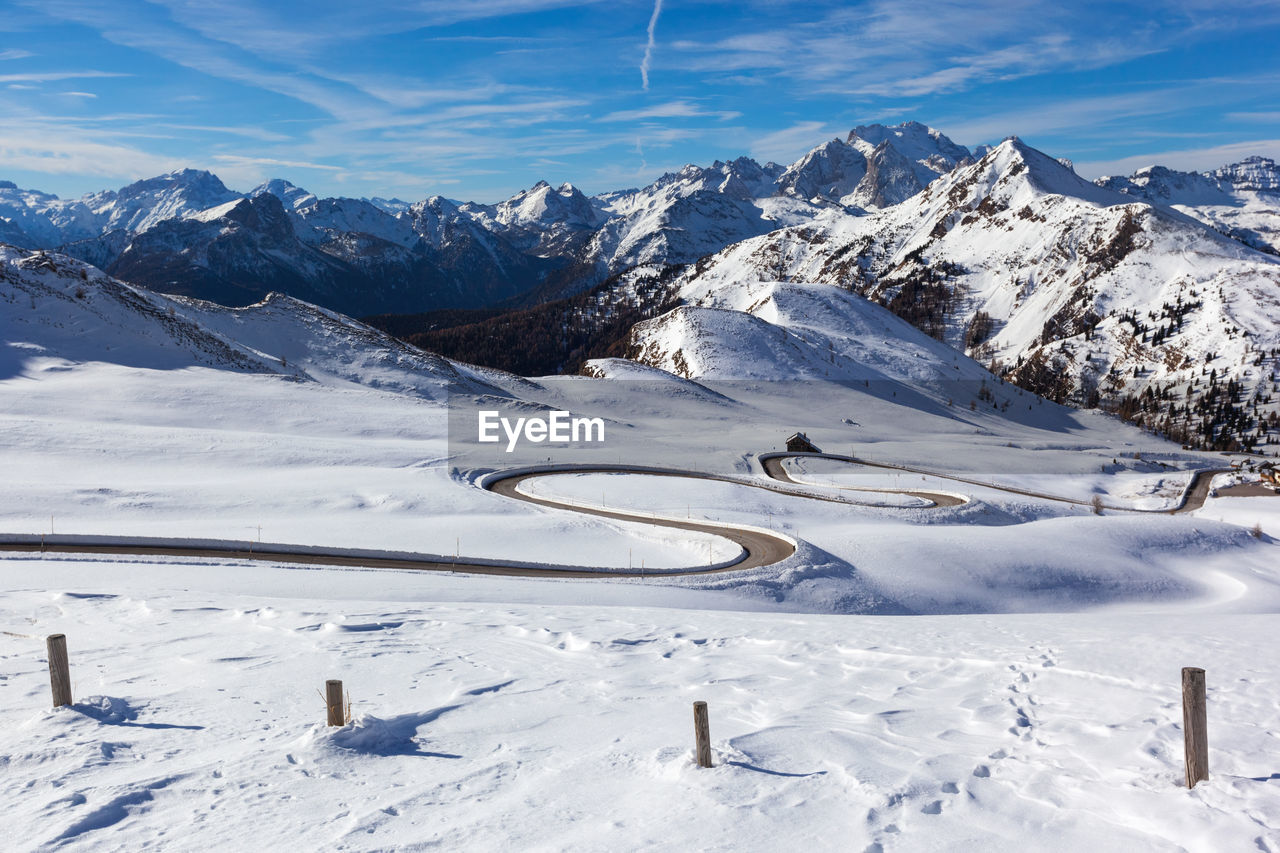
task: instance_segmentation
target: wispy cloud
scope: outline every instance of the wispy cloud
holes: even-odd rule
[[[803,121],[782,130],[767,134],[755,140],[751,145],[751,152],[757,159],[790,162],[811,148],[836,135],[836,130],[826,123],[819,121]]]
[[[671,44],[682,55],[684,68],[736,77],[747,71],[806,82],[818,91],[862,96],[907,97],[962,91],[984,82],[1006,80],[1058,69],[1080,70],[1116,64],[1166,48],[1172,39],[1141,24],[1148,16],[1137,16],[1123,39],[1103,37],[1082,26],[1076,13],[1060,4],[1039,0],[1011,4],[1005,0],[874,0],[857,4],[841,4],[816,15],[779,15],[752,31],[731,32],[715,40],[682,39]]]
[[[50,123],[42,120],[11,117],[0,131],[0,160],[10,169],[65,175],[97,176],[106,179],[132,179],[168,172],[185,164],[180,159],[158,155],[132,146],[111,141],[98,134],[87,132],[65,122]]]
[[[663,0],[655,0],[653,10],[647,28],[647,40],[640,68],[642,80],[642,87],[644,91],[649,91],[649,73],[653,54],[656,44],[655,37],[656,27],[662,10]]]
[[[983,115],[977,118],[939,117],[938,122],[952,138],[965,144],[992,142],[1012,134],[1030,138],[1069,131],[1078,134],[1093,134],[1106,138],[1116,136],[1117,128],[1141,122],[1145,118],[1175,113],[1197,103],[1211,102],[1215,95],[1214,87],[1202,86],[1197,80],[1185,84],[1104,96],[1042,100],[1017,108]]]
[[[342,167],[333,165],[305,161],[223,154],[212,157],[216,161],[240,166],[251,165],[330,171],[342,171]]]
[[[99,71],[59,71],[57,72],[35,72],[0,75],[0,83],[39,83],[54,82],[77,79],[128,77],[132,75],[123,73]]]
[[[686,100],[678,100],[662,104],[630,110],[613,111],[596,120],[602,122],[619,122],[658,118],[702,118],[709,117],[728,120],[741,116],[741,112],[707,110],[699,104]]]
[[[22,49],[6,49],[0,51],[0,61],[22,59],[36,55],[30,51]]]
[[[1226,117],[1231,120],[1247,122],[1272,123],[1280,123],[1280,112],[1274,111],[1269,112],[1234,112],[1228,113]]]
[[[250,0],[222,0],[215,4],[173,0],[152,0],[165,7],[175,22],[205,38],[234,46],[266,59],[283,57],[296,61],[319,58],[322,53],[356,40],[448,27],[463,23],[515,17],[568,8],[594,5],[604,0],[444,0],[381,0],[375,15],[359,4],[323,3],[308,9],[306,20],[299,20],[294,7],[284,3],[261,3]],[[76,4],[79,0],[53,0],[53,2]]]
[[[60,93],[61,95],[66,96],[89,99],[94,99],[98,98],[98,95],[93,93],[80,91],[65,91]]]
[[[183,124],[164,122],[157,122],[155,126],[169,129],[195,132],[223,134],[268,142],[287,142],[291,137],[281,133],[272,132],[256,126],[227,126]]]

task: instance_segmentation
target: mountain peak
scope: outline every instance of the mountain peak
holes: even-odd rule
[[[298,187],[287,180],[279,178],[272,178],[250,191],[249,196],[256,197],[266,194],[273,195],[282,201],[287,208],[297,210],[315,204],[318,197],[302,188]]]
[[[1105,207],[1129,202],[1112,187],[1098,185],[1082,179],[1064,163],[1027,144],[1017,136],[1009,136],[976,162],[957,170],[948,178],[951,193],[957,192],[962,187],[966,188],[963,194],[970,204],[992,195],[1004,204],[1022,204],[1045,194],[1067,196]]]
[[[1273,193],[1280,192],[1280,168],[1273,159],[1255,155],[1213,171],[1209,176],[1223,182],[1228,183],[1238,190]]]
[[[174,188],[190,188],[213,194],[232,194],[216,175],[206,170],[183,168],[150,178],[140,180],[126,186],[118,191],[118,196],[124,198]]]
[[[853,128],[846,137],[848,144],[855,144],[860,140],[872,148],[886,140],[890,140],[896,149],[910,160],[926,161],[933,156],[939,156],[953,166],[972,154],[968,149],[955,143],[940,131],[917,121],[908,121],[899,125],[889,126],[880,124],[864,125]]]

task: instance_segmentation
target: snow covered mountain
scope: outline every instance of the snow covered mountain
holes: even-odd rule
[[[1099,185],[1158,204],[1172,207],[1247,245],[1265,252],[1280,255],[1280,168],[1272,159],[1254,156],[1206,173],[1180,172],[1157,166],[1140,169],[1129,177],[1104,177],[1098,181]]]
[[[777,183],[781,193],[801,198],[837,201],[846,206],[876,209],[899,203],[917,193],[940,175],[974,158],[968,149],[953,142],[940,132],[916,121],[892,127],[877,125],[855,127],[844,140],[831,140],[810,152],[786,170]]]
[[[971,165],[958,168],[907,201],[869,216],[832,215],[809,226],[789,228],[733,246],[691,269],[679,294],[688,303],[748,281],[825,282],[869,297],[936,337],[991,363],[995,372],[1056,400],[1092,406],[1101,402],[1188,441],[1225,445],[1269,440],[1263,421],[1272,422],[1274,369],[1280,352],[1280,321],[1272,308],[1280,299],[1280,263],[1181,214],[1087,182],[1061,163],[1012,137]]]
[[[0,240],[33,248],[59,248],[114,273],[162,288],[181,268],[197,272],[187,290],[213,299],[232,298],[245,274],[266,269],[272,282],[304,298],[328,300],[341,291],[347,297],[324,304],[363,315],[387,311],[404,313],[450,307],[479,307],[519,297],[531,303],[578,293],[635,264],[687,264],[737,241],[810,220],[842,204],[875,209],[903,200],[970,154],[937,131],[913,122],[891,128],[876,125],[856,128],[847,138],[823,145],[789,168],[742,158],[664,175],[648,186],[589,198],[569,183],[555,188],[543,181],[495,205],[454,202],[437,197],[413,204],[392,200],[323,199],[284,180],[273,178],[244,195],[229,190],[211,173],[186,169],[72,201],[0,184]],[[188,220],[213,221],[233,200],[279,198],[298,240],[340,263],[308,256],[276,228],[281,245],[259,247],[275,259],[269,266],[237,259],[232,273],[218,266],[203,248],[205,229],[177,225]],[[144,236],[160,226],[162,236]]]

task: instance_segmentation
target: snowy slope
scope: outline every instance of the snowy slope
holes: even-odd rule
[[[113,279],[67,256],[0,246],[0,298],[9,306],[0,325],[0,340],[4,341],[3,372],[7,376],[18,374],[35,362],[48,371],[55,362],[69,365],[102,362],[152,370],[178,370],[194,366],[282,376],[292,381],[316,381],[333,385],[353,384],[444,400],[451,391],[468,389],[476,393],[502,393],[468,368],[460,369],[441,357],[418,350],[381,332],[324,309],[275,293],[260,303],[235,310],[197,300],[164,296]]]
[[[311,206],[317,201],[317,197],[308,191],[282,179],[273,179],[263,183],[250,192],[249,196],[253,197],[266,193],[270,193],[280,198],[287,208],[295,210]]]
[[[1274,540],[1213,519],[1234,514],[1221,497],[1197,516],[1104,512],[973,484],[974,477],[1115,501],[1214,462],[1097,415],[1037,403],[1034,424],[994,408],[938,405],[935,381],[982,370],[879,309],[833,287],[770,282],[704,290],[648,332],[689,352],[760,381],[689,380],[627,361],[597,362],[599,376],[519,380],[435,359],[325,310],[280,297],[237,311],[124,286],[65,257],[4,248],[0,265],[0,534],[36,531],[276,542],[613,567],[699,564],[708,540],[521,504],[474,487],[480,471],[544,461],[652,464],[738,476],[736,483],[628,474],[575,474],[536,481],[549,496],[633,511],[765,527],[795,538],[799,553],[777,566],[701,578],[587,582],[282,566],[240,560],[6,553],[0,556],[0,625],[6,664],[0,747],[9,849],[347,847],[351,848],[822,849],[1165,850],[1269,849],[1280,823],[1268,750],[1280,723],[1270,651],[1280,599]],[[602,448],[541,446],[510,458],[457,441],[441,392],[462,387],[462,396],[515,415],[554,407],[606,417],[611,437]],[[819,495],[863,498],[835,504],[756,488],[758,458],[796,428],[830,449],[886,461],[930,463],[937,476],[809,458],[793,469]],[[1182,789],[1179,667],[1205,666],[1210,683],[1211,779]],[[75,705],[50,711],[43,637],[68,636]],[[709,701],[714,769],[693,766],[688,704]],[[356,719],[327,729],[317,690],[327,678],[343,678]],[[963,493],[966,504],[933,510],[893,492],[910,487]],[[1280,501],[1247,514],[1280,531]],[[815,375],[836,351],[841,378]],[[855,379],[876,370],[887,381],[860,390]]]

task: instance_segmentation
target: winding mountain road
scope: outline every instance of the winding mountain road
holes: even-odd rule
[[[848,463],[928,475],[1037,498],[1082,505],[1088,502],[984,483],[919,469],[830,454],[771,453],[760,456],[762,467],[773,483],[743,478],[668,469],[625,466],[564,466],[492,476],[481,486],[501,496],[559,510],[567,510],[612,519],[717,535],[738,544],[743,549],[737,560],[716,566],[678,569],[619,569],[576,567],[559,568],[531,563],[468,560],[428,555],[395,556],[373,551],[344,550],[225,541],[184,544],[182,540],[138,540],[110,537],[93,540],[76,536],[7,536],[0,543],[0,552],[41,552],[74,554],[227,558],[291,564],[449,572],[520,577],[565,578],[622,578],[695,576],[747,570],[779,563],[794,554],[797,547],[792,539],[766,530],[708,522],[657,517],[644,513],[582,505],[535,496],[520,490],[521,484],[535,478],[559,474],[620,473],[728,482],[814,500],[865,506],[842,498],[801,490],[807,485],[790,477],[782,462],[789,457],[825,458]],[[1178,506],[1170,510],[1124,510],[1131,512],[1181,513],[1200,508],[1206,499],[1213,475],[1230,469],[1197,471]],[[950,507],[967,503],[967,499],[952,493],[926,490],[849,488],[845,491],[905,494],[928,502],[930,507]]]
[[[924,475],[1044,500],[1092,507],[1092,501],[1070,498],[1009,486],[1004,486],[917,467],[872,461],[857,457],[826,453],[779,453],[760,455],[764,470],[772,477],[787,483],[804,484],[791,478],[781,463],[786,458],[801,457],[826,459],[870,467]],[[1232,472],[1231,468],[1197,470],[1175,508],[1152,510],[1102,504],[1101,509],[1137,513],[1176,514],[1193,511],[1202,507],[1207,498],[1213,476]],[[934,500],[938,506],[948,506],[966,502],[954,496],[936,492],[901,490],[901,492]],[[896,490],[855,489],[847,486],[848,490],[886,491],[891,492]],[[955,503],[948,503],[938,498],[947,498]]]

